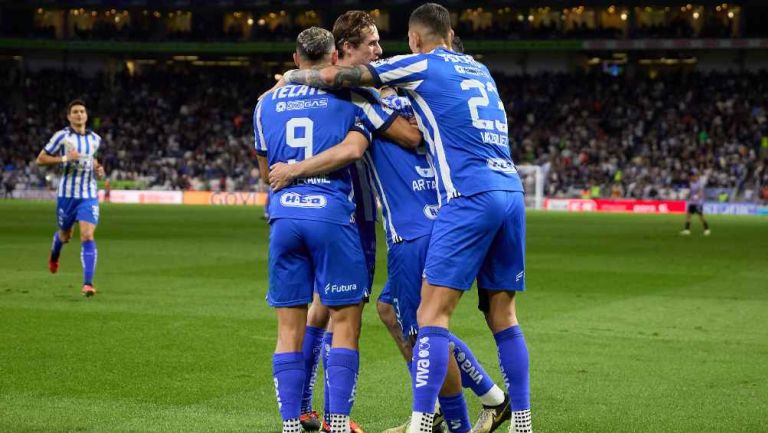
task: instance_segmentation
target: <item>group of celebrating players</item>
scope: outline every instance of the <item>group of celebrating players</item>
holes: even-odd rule
[[[255,142],[262,174],[272,188],[269,207],[270,237],[268,302],[277,312],[278,338],[273,360],[273,374],[284,433],[319,430],[342,433],[363,431],[350,419],[359,367],[358,343],[363,306],[371,294],[375,257],[376,197],[381,204],[387,244],[388,280],[377,301],[378,312],[404,357],[413,386],[412,416],[406,423],[387,432],[430,433],[447,429],[450,433],[491,432],[510,419],[509,432],[531,432],[528,351],[516,316],[515,293],[524,290],[525,221],[523,188],[508,148],[506,115],[494,81],[487,68],[456,48],[448,10],[431,2],[415,9],[410,16],[408,38],[412,54],[378,60],[382,53],[374,20],[364,11],[350,11],[337,18],[332,32],[314,27],[299,33],[294,60],[299,69],[286,72],[279,83],[261,97],[254,112]],[[462,294],[477,281],[480,308],[495,339],[506,391],[494,384],[465,343],[449,331],[450,318]],[[324,366],[325,395],[322,421],[312,407],[312,393],[320,358]],[[468,387],[481,399],[484,409],[474,427],[470,422],[462,387]]]
[[[363,306],[371,295],[375,261],[377,200],[381,204],[387,245],[388,280],[377,300],[377,312],[402,353],[413,387],[412,415],[406,423],[387,433],[493,432],[510,419],[509,433],[531,432],[528,350],[516,316],[515,293],[524,290],[525,209],[522,184],[510,156],[505,110],[492,76],[484,65],[462,53],[451,28],[448,9],[430,2],[415,9],[409,19],[408,41],[413,54],[383,59],[375,21],[364,11],[349,11],[337,19],[331,32],[314,26],[299,33],[294,60],[299,69],[288,71],[276,86],[260,98],[254,112],[255,145],[262,175],[272,188],[269,206],[270,239],[268,304],[277,311],[278,337],[273,360],[273,374],[283,433],[321,430],[336,433],[363,432],[350,418],[359,370],[358,344]],[[97,254],[94,234],[100,213],[95,178],[105,173],[95,156],[102,139],[87,127],[86,103],[75,99],[67,108],[68,127],[56,132],[37,158],[37,164],[62,166],[56,210],[58,226],[49,255],[49,271],[57,273],[61,249],[71,238],[75,222],[79,221],[85,296],[92,296]],[[477,280],[479,306],[494,337],[505,391],[493,382],[467,345],[448,329],[454,308]],[[312,408],[313,392],[319,362],[323,363],[325,395],[322,420]],[[484,407],[473,427],[462,390],[469,387]]]

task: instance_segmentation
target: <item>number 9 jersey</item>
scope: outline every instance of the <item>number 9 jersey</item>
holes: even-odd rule
[[[262,155],[266,155],[270,166],[279,162],[291,164],[309,158],[341,142],[350,131],[358,131],[371,140],[371,133],[386,129],[396,117],[395,113],[382,106],[374,94],[364,89],[351,89],[325,91],[301,85],[288,85],[269,92],[262,97],[256,107],[253,120],[256,151]],[[303,219],[343,224],[350,224],[355,207],[349,168],[344,168],[321,176],[298,179],[291,185],[273,194],[270,199],[269,212],[271,220],[282,218]]]
[[[432,162],[435,167],[439,199],[441,206],[453,198],[497,190],[523,192],[523,187],[510,154],[505,110],[494,81],[486,67],[468,55],[458,54],[447,49],[440,47],[428,53],[397,56],[371,63],[368,67],[378,85],[389,85],[403,89],[411,101],[421,131],[428,146]]]

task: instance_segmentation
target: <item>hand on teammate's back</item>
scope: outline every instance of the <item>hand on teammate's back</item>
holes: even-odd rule
[[[270,186],[274,192],[281,190],[291,184],[296,177],[290,164],[279,162],[270,167],[269,176],[269,180]]]

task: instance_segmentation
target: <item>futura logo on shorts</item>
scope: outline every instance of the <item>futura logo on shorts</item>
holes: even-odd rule
[[[340,293],[351,292],[357,290],[357,284],[335,284],[328,283],[324,288],[324,294],[335,293]]]
[[[417,368],[416,373],[415,384],[416,388],[422,387],[427,385],[429,373],[430,362],[428,358],[430,354],[429,350],[430,348],[429,337],[421,337],[418,342],[416,366]]]

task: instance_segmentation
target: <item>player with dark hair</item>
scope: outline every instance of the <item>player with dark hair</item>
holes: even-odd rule
[[[333,326],[327,307],[323,306],[317,293],[308,312],[303,349],[306,367],[306,373],[302,405],[301,424],[304,429],[310,431],[328,427],[328,401],[326,388],[325,411],[326,418],[322,426],[316,411],[311,407],[318,366],[321,359],[327,375],[328,350],[333,336]],[[352,10],[339,16],[333,26],[333,34],[339,59],[338,64],[347,65],[366,63],[378,59],[382,52],[379,42],[379,36],[372,17],[366,12]],[[376,259],[376,233],[375,226],[377,215],[376,201],[373,188],[367,175],[364,160],[352,161],[349,166],[355,200],[355,217],[368,272],[369,290],[372,290]],[[359,433],[363,430],[351,419],[350,424],[353,433]],[[363,301],[368,302],[371,293],[367,293]]]
[[[679,233],[684,236],[691,235],[690,227],[692,216],[696,214],[698,215],[704,229],[703,234],[704,236],[708,236],[711,234],[708,223],[704,216],[704,194],[707,181],[707,176],[705,175],[699,176],[698,173],[693,173],[689,178],[689,188],[690,192],[689,199],[687,204],[684,229]]]
[[[306,368],[302,349],[307,317],[307,307],[316,291],[321,302],[329,308],[335,331],[328,356],[327,373],[330,430],[334,433],[347,433],[359,365],[358,343],[361,314],[361,301],[369,289],[368,275],[355,221],[350,171],[344,168],[325,175],[299,178],[285,189],[273,192],[270,203],[270,238],[268,303],[276,309],[278,320],[278,340],[273,359],[273,371],[284,433],[301,431],[300,415]],[[395,139],[416,145],[421,137],[406,121],[380,106],[374,96],[363,90],[347,90],[327,92],[305,86],[290,85],[272,90],[261,97],[254,113],[254,127],[259,164],[263,179],[268,180],[270,166],[280,163],[296,163],[339,143],[370,141],[370,131],[385,131]],[[299,33],[294,61],[301,69],[334,64],[338,58],[332,34],[326,30],[314,27]]]
[[[70,125],[54,134],[35,160],[37,164],[43,166],[61,165],[62,172],[57,192],[57,217],[58,229],[54,234],[48,262],[50,273],[58,272],[60,254],[64,244],[68,243],[72,235],[75,222],[79,222],[81,245],[81,259],[83,270],[83,286],[81,292],[88,298],[96,293],[93,283],[97,258],[97,252],[94,235],[99,219],[99,205],[96,178],[105,177],[104,169],[94,156],[102,144],[101,136],[86,127],[88,116],[86,105],[82,100],[74,100],[68,104],[66,114]]]
[[[424,153],[420,155],[400,148],[376,136],[372,144],[362,149],[344,149],[338,146],[298,164],[274,166],[270,178],[272,188],[279,188],[297,176],[316,175],[331,168],[338,168],[350,163],[353,155],[361,154],[383,207],[385,232],[387,233],[389,279],[376,304],[380,317],[386,325],[408,364],[414,354],[412,348],[418,328],[416,313],[420,298],[421,276],[432,229],[432,223],[437,214],[437,200],[433,171]],[[484,433],[494,430],[509,417],[509,401],[502,390],[495,385],[464,342],[452,334],[451,347],[462,366],[460,382],[447,384],[440,397],[440,404],[445,407],[446,422],[458,429],[471,427],[461,391],[462,384],[472,389],[484,402],[484,409],[473,431]],[[348,52],[348,65],[367,64],[381,52],[374,22],[367,13],[360,11],[349,11],[337,19],[334,30],[340,52]],[[407,99],[393,97],[386,100],[402,108],[412,116]],[[311,387],[306,387],[305,402],[311,404]],[[350,39],[357,41],[359,49],[343,42]],[[314,369],[308,368],[308,380],[314,377]],[[406,425],[387,432],[405,431]],[[355,35],[348,29],[357,29],[363,35]],[[441,420],[437,419],[432,422],[437,430]],[[305,343],[305,355],[310,353]]]
[[[511,400],[512,410],[511,432],[531,432],[528,350],[516,316],[515,293],[524,290],[525,209],[522,184],[510,155],[507,132],[506,114],[494,81],[487,68],[472,57],[451,52],[448,48],[453,36],[448,9],[429,2],[413,10],[409,20],[409,45],[414,54],[382,60],[367,66],[344,67],[338,66],[286,72],[284,81],[328,88],[391,85],[405,90],[411,102],[434,165],[441,209],[435,222],[426,259],[421,303],[418,310],[419,333],[414,350],[413,383],[414,401],[410,433],[430,433],[438,394],[446,379],[460,375],[454,359],[449,354],[450,333],[448,329],[451,316],[464,291],[469,290],[476,278],[486,312],[486,319],[496,341],[500,365]]]

